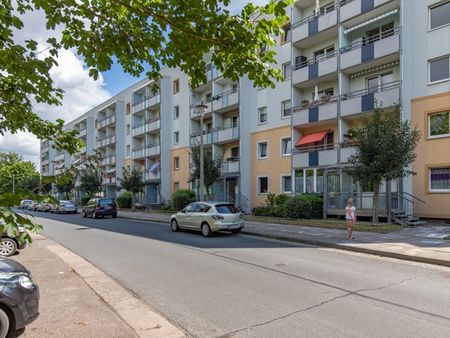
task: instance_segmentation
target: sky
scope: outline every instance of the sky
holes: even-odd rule
[[[110,70],[102,74],[97,80],[93,80],[88,74],[88,70],[79,56],[72,50],[63,50],[59,52],[58,65],[51,70],[50,74],[56,86],[64,90],[65,94],[61,106],[50,106],[42,104],[34,104],[35,112],[41,117],[54,121],[59,117],[68,122],[79,116],[114,95],[135,83],[146,75],[137,78],[123,72],[120,65],[114,64]],[[40,142],[33,134],[23,132],[12,135],[7,133],[0,137],[0,152],[14,151],[22,155],[24,159],[33,162],[39,171]],[[15,40],[20,43],[27,39],[34,39],[43,50],[46,46],[45,42],[48,38],[59,34],[61,30],[49,31],[45,29],[45,18],[42,12],[31,12],[22,17],[25,27],[15,33]],[[229,8],[232,13],[238,13],[247,1],[232,0]],[[264,4],[268,0],[253,0],[252,2],[259,5]]]

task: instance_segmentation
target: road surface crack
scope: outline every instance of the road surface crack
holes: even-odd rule
[[[217,337],[218,338],[228,338],[233,336],[240,332],[252,330],[252,329],[270,324],[277,321],[282,320],[297,314],[311,310],[332,302],[338,299],[347,297],[347,296],[351,295],[351,293],[347,293],[347,294],[342,295],[326,300],[314,305],[304,308],[290,312],[289,313],[282,316],[271,319],[267,321],[263,322],[244,328],[233,331]]]
[[[383,286],[375,288],[370,288],[357,290],[352,293],[354,294],[358,294],[362,292],[378,291],[398,285],[400,285],[408,281],[415,279],[416,278],[406,278],[402,280],[397,282],[396,282]]]

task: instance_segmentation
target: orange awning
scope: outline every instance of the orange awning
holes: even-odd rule
[[[320,131],[315,133],[304,135],[298,139],[298,140],[295,145],[295,146],[299,146],[312,143],[318,142],[323,140],[327,134],[328,132],[328,130],[323,130],[325,131]]]

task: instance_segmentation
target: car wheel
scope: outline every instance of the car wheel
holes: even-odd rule
[[[211,230],[209,225],[206,222],[201,225],[201,230],[202,234],[204,237],[208,237],[211,236]]]
[[[176,219],[172,219],[170,225],[171,229],[173,232],[177,232],[179,230],[178,221],[177,223]]]
[[[112,214],[112,218],[117,218],[117,214]]]
[[[240,233],[242,229],[236,229],[231,231],[233,232],[231,233],[235,234],[239,234]]]
[[[0,337],[7,337],[10,329],[10,321],[8,316],[4,310],[0,308]]]
[[[0,255],[6,257],[8,257],[14,254],[17,250],[17,246],[16,242],[12,239],[8,238],[4,238],[1,240],[0,247]]]
[[[99,215],[97,213],[93,212],[93,218],[95,219],[99,218]]]
[[[82,214],[85,219],[87,216],[86,212],[84,211],[83,210]]]

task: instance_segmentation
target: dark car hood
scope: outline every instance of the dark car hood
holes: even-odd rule
[[[13,260],[6,258],[0,258],[0,272],[21,272],[28,273],[28,270],[21,264]]]

